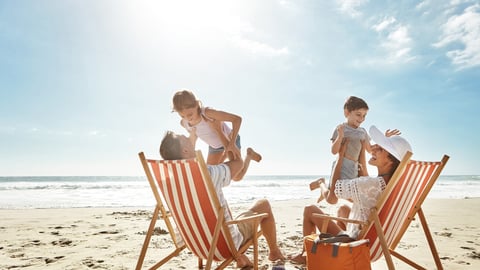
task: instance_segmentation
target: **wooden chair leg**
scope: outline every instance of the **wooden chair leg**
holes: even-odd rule
[[[422,208],[420,208],[417,213],[421,222],[424,231],[432,254],[434,258],[434,260],[438,270],[443,270],[443,267],[440,260],[437,250],[430,231],[423,212]]]
[[[147,231],[143,246],[135,269],[140,270],[142,267],[148,246],[150,242],[151,238],[156,222],[158,218],[159,211],[160,209],[158,205],[157,205],[153,213],[153,214],[149,227],[148,231]]]
[[[381,246],[382,246],[382,251],[384,255],[389,270],[393,270],[395,269],[391,255],[388,247],[386,243],[385,236],[382,229],[379,218],[378,219],[378,214],[376,210],[374,210],[375,212],[373,216],[374,216],[374,222],[378,238],[379,238]]]

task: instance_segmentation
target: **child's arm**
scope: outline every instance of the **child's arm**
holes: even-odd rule
[[[229,138],[225,138],[225,136],[220,128],[216,128],[217,133],[224,143],[225,153],[232,152],[234,156],[234,159],[241,158],[241,154],[238,148],[235,143],[238,135],[242,120],[240,116],[226,112],[212,109],[213,108],[205,108],[205,114],[207,117],[220,122],[232,122],[232,131]],[[221,123],[218,123],[219,127],[220,127]]]
[[[337,132],[337,136],[333,142],[332,144],[331,151],[334,155],[338,153],[340,149],[344,136],[344,126],[345,125],[341,124],[336,127]]]

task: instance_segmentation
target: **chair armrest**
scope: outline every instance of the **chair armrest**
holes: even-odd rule
[[[328,222],[332,220],[346,222],[344,223],[349,223],[360,224],[360,226],[368,225],[369,224],[363,221],[350,219],[346,218],[338,217],[336,217],[325,214],[313,213],[312,215],[312,219],[319,218],[317,219],[322,219],[322,226],[320,230],[322,232],[327,232]]]
[[[367,223],[363,221],[350,219],[346,218],[330,216],[330,215],[323,214],[313,213],[313,218],[320,218],[328,220],[332,220],[341,221],[349,223],[353,223],[363,225],[367,225]]]
[[[252,221],[258,221],[269,216],[268,215],[267,213],[263,213],[261,214],[256,214],[251,216],[245,217],[241,217],[237,219],[226,222],[227,225],[242,223]]]

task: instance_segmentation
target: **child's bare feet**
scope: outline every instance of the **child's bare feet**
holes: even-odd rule
[[[251,148],[247,148],[247,155],[253,160],[257,162],[260,162],[262,158],[262,156],[256,152]]]
[[[325,179],[324,178],[320,178],[310,183],[310,190],[314,190],[318,188],[319,188],[322,183],[325,183]],[[324,196],[322,191],[321,190],[319,198],[317,199],[317,203],[318,203],[324,199]]]
[[[320,178],[316,180],[311,182],[310,185],[310,190],[314,190],[320,187],[320,184],[325,182],[325,180],[322,176],[322,178]]]
[[[322,192],[321,191],[319,198],[317,199],[317,203],[321,202],[324,198],[324,196]]]

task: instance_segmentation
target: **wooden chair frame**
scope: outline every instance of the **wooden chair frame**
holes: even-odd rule
[[[320,214],[313,214],[315,218],[320,218],[324,221],[320,231],[326,232],[329,220],[334,220],[346,222],[352,222],[360,225],[362,229],[359,235],[358,239],[369,239],[371,244],[371,257],[372,261],[377,260],[383,253],[389,270],[395,269],[392,258],[392,255],[411,266],[417,269],[425,269],[425,268],[395,251],[395,249],[416,215],[420,221],[437,268],[438,269],[443,269],[442,265],[423,211],[421,206],[429,193],[433,185],[440,175],[450,156],[444,155],[440,161],[432,162],[410,160],[412,153],[408,152],[403,159],[393,175],[379,199],[376,206],[371,209],[371,213],[369,219],[365,222],[343,218]]]
[[[198,268],[203,270],[203,260],[206,260],[206,264],[205,269],[210,270],[214,260],[222,261],[216,269],[223,269],[239,256],[245,252],[249,247],[253,245],[254,269],[258,269],[258,237],[262,235],[259,225],[262,219],[268,216],[268,214],[259,214],[243,218],[240,218],[229,221],[225,221],[224,216],[224,211],[230,211],[229,209],[221,206],[215,189],[212,182],[201,152],[197,150],[195,159],[173,161],[146,159],[143,152],[139,152],[139,157],[156,201],[156,205],[137,263],[136,270],[141,270],[155,225],[159,216],[163,219],[175,247],[173,251],[149,268],[150,269],[156,269],[163,265],[171,259],[179,254],[183,249],[188,248],[194,255],[198,257]],[[209,216],[208,220],[215,219],[214,228],[209,228],[212,237],[209,243],[210,249],[207,254],[199,254],[194,247],[192,247],[193,240],[189,241],[178,239],[175,230],[175,226],[183,237],[188,234],[182,231],[181,220],[176,220],[177,216],[174,212],[174,200],[166,196],[162,192],[162,181],[177,181],[177,179],[170,179],[175,173],[171,171],[164,172],[169,175],[164,177],[159,173],[157,166],[166,166],[165,168],[177,167],[182,169],[185,174],[196,181],[202,181],[206,187],[205,192],[210,193],[211,202],[201,202],[202,208],[197,207],[194,211],[200,215],[204,206],[211,203],[213,216]],[[236,249],[228,226],[234,224],[247,223],[254,228],[254,236],[243,244],[238,250]],[[215,259],[219,252],[217,246],[222,236],[225,241],[229,251],[222,251],[228,255],[223,260]],[[192,168],[197,169],[196,173],[189,172],[189,167],[193,172]],[[177,196],[186,196],[184,193]],[[195,228],[200,230],[203,228]]]

